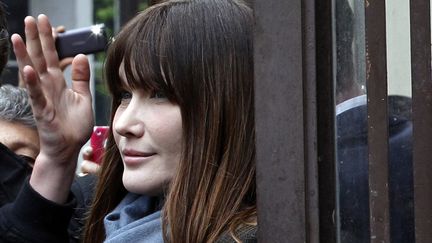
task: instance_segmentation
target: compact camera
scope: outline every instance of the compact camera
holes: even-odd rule
[[[60,60],[66,57],[73,57],[78,54],[90,54],[102,51],[106,49],[108,41],[107,40],[106,30],[104,24],[100,24],[92,26],[70,30],[63,33],[58,33],[56,40],[56,47],[58,54]]]

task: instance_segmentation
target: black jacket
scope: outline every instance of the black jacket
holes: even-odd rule
[[[41,196],[31,188],[28,182],[26,182],[15,201],[5,205],[0,208],[0,242],[5,243],[56,243],[69,242],[68,226],[76,204],[76,201],[71,194],[68,204],[63,205],[59,205],[47,200]]]
[[[22,159],[4,145],[0,143],[0,202],[0,206],[3,206],[4,204],[12,202],[16,198],[19,191],[24,182],[31,172],[31,168],[26,161]]]
[[[0,242],[79,242],[79,240],[83,226],[85,213],[90,202],[95,180],[94,176],[76,177],[72,185],[70,199],[66,205],[57,205],[45,199],[32,189],[28,183],[28,177],[31,172],[31,167],[21,158],[11,151],[4,145],[0,143]]]
[[[370,242],[369,217],[368,155],[367,128],[367,108],[365,104],[343,112],[337,116],[337,154],[339,182],[339,192],[341,232],[341,242],[359,243]],[[412,142],[412,124],[410,114],[411,102],[409,98],[397,96],[389,96],[389,172],[390,228],[391,242],[414,242],[414,222],[413,189]]]

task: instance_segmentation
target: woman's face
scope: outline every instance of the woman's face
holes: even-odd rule
[[[156,195],[161,193],[163,188],[173,177],[176,171],[180,159],[182,138],[182,123],[180,110],[178,105],[170,103],[163,93],[157,92],[146,92],[142,90],[132,90],[126,85],[124,72],[120,68],[120,76],[123,80],[124,88],[122,95],[121,103],[116,111],[113,122],[113,134],[124,164],[123,182],[126,189],[131,192],[139,194]]]

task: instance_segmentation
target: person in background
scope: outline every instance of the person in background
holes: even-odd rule
[[[39,137],[29,98],[25,89],[8,85],[2,85],[0,84],[0,188],[0,208],[15,201],[21,188],[31,173],[34,162],[39,152]],[[68,224],[68,228],[69,242],[79,242],[84,222],[84,215],[91,200],[95,181],[94,176],[86,176],[81,178],[76,177],[73,182],[71,189],[76,199],[77,204],[74,208],[72,218]],[[0,3],[0,75],[6,66],[8,60],[10,45],[7,28],[6,13],[3,4]],[[73,58],[65,58],[60,61],[60,67],[63,71],[71,62]],[[52,31],[54,39],[56,34],[64,31],[64,27],[60,26]],[[31,202],[25,202],[25,205],[31,206]]]
[[[0,142],[7,147],[20,156],[28,158],[29,164],[32,166],[34,160],[39,152],[39,140],[36,125],[31,108],[26,90],[22,88],[15,87],[11,85],[1,85],[0,90]]]
[[[0,165],[0,207],[15,200],[22,186],[30,175],[36,158],[39,152],[39,138],[35,120],[32,111],[27,91],[23,88],[10,85],[2,85],[0,88],[0,152],[2,159]],[[95,181],[95,177],[89,176],[75,177],[71,190],[75,197],[77,202],[74,213],[68,228],[70,238],[68,242],[79,242],[84,222],[84,214],[88,211],[88,207],[91,201]],[[8,159],[4,159],[6,154]]]
[[[33,164],[36,157],[39,152],[39,140],[36,125],[26,91],[22,88],[18,88],[10,85],[0,86],[0,141],[2,153],[9,153],[15,160],[3,160],[0,164],[0,206],[13,201],[16,197],[26,177],[30,175]]]
[[[337,168],[339,180],[338,190],[341,242],[358,243],[370,242],[371,236],[369,220],[369,185],[368,140],[367,97],[362,87],[363,82],[356,77],[353,51],[355,42],[354,14],[348,0],[336,0],[335,4],[336,12],[336,46],[337,50],[336,89],[336,116]],[[411,106],[411,98],[392,95],[388,97],[389,151],[389,192],[390,232],[391,242],[415,242],[414,233],[414,210],[412,150],[412,121],[410,112]]]
[[[106,155],[101,168],[95,196],[85,230],[84,242],[256,242],[255,143],[253,70],[253,11],[240,0],[197,0],[183,1],[173,0],[154,5],[130,21],[116,37],[108,50],[105,73],[112,97],[112,114]],[[18,35],[11,36],[15,52],[26,86],[29,91],[40,137],[40,152],[36,159],[32,175],[13,205],[0,211],[0,237],[5,238],[5,229],[27,229],[25,242],[64,242],[66,235],[64,227],[69,217],[73,196],[63,189],[71,185],[79,151],[92,132],[93,122],[92,101],[88,83],[90,75],[88,60],[84,55],[75,56],[72,65],[72,88],[67,87],[60,69],[49,22],[46,16],[40,15],[37,21],[30,17],[25,19],[26,45]],[[56,212],[56,218],[39,218],[33,212],[39,208],[47,212]],[[26,198],[33,198],[34,207],[23,209],[18,206]],[[28,219],[39,222],[32,231],[28,229]]]

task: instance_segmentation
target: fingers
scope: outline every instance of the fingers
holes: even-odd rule
[[[61,70],[64,71],[68,66],[72,64],[73,58],[74,57],[68,57],[60,60],[59,65]],[[58,36],[59,33],[64,33],[66,30],[65,26],[64,26],[61,25],[54,28],[53,26],[52,29],[52,35],[55,41]]]
[[[80,169],[81,173],[86,174],[97,174],[100,169],[100,165],[92,161],[93,151],[92,147],[90,146],[88,146],[83,149],[83,151],[82,156],[83,160],[81,164]]]
[[[84,148],[82,152],[82,156],[83,160],[90,160],[91,162],[93,154],[93,150],[91,146],[88,146]]]
[[[55,46],[55,42],[53,37],[51,24],[50,24],[47,16],[42,14],[38,16],[38,25],[39,35],[40,41],[45,59],[48,67],[58,67],[59,65],[59,61],[57,52]]]
[[[61,59],[59,65],[61,70],[64,71],[68,66],[72,64],[74,58],[72,57],[67,57],[69,58],[65,58]]]
[[[22,80],[21,80],[27,89],[29,96],[30,97],[34,115],[37,120],[41,118],[43,107],[45,107],[47,102],[44,95],[40,85],[38,76],[36,72],[32,67],[32,63],[26,49],[26,47],[22,39],[18,34],[14,34],[11,38],[13,45],[14,52],[16,56],[20,72],[20,76],[22,76]]]
[[[27,16],[24,21],[25,25],[25,30],[26,42],[27,52],[31,59],[33,63],[33,65],[36,71],[41,74],[46,72],[47,68],[47,66],[43,52],[41,42],[39,37],[39,33],[36,21],[33,17],[29,16]]]
[[[66,31],[66,28],[63,26],[56,26],[58,27],[53,28],[55,27],[52,27],[52,35],[55,41],[56,37],[57,39],[58,33],[62,33]]]
[[[81,163],[81,168],[80,168],[82,173],[97,174],[101,166],[91,161],[85,160]]]
[[[24,43],[21,37],[18,34],[14,34],[11,36],[11,40],[13,45],[13,49],[17,59],[18,65],[22,76],[22,71],[26,65],[32,65],[30,58],[28,55],[25,44]]]
[[[32,67],[28,66],[24,66],[23,71],[24,81],[30,98],[34,116],[36,120],[40,120],[42,117],[43,112],[42,112],[44,107],[45,107],[47,102],[44,95],[40,85],[39,84],[39,80],[35,71]]]
[[[75,92],[86,95],[90,95],[89,81],[90,79],[90,69],[88,60],[86,56],[82,54],[78,54],[73,60],[72,65],[72,88]]]
[[[53,37],[52,27],[51,26],[48,19],[45,15],[41,14],[38,18],[38,24],[33,17],[29,16],[25,18],[24,23],[25,21],[26,48],[28,55],[32,61],[33,66],[39,75],[44,74],[47,70],[47,68],[59,68],[59,62],[57,52],[55,46],[55,41]]]
[[[59,27],[58,25],[55,29],[55,32],[58,33],[62,33],[66,31],[66,30],[65,26],[61,25]]]

